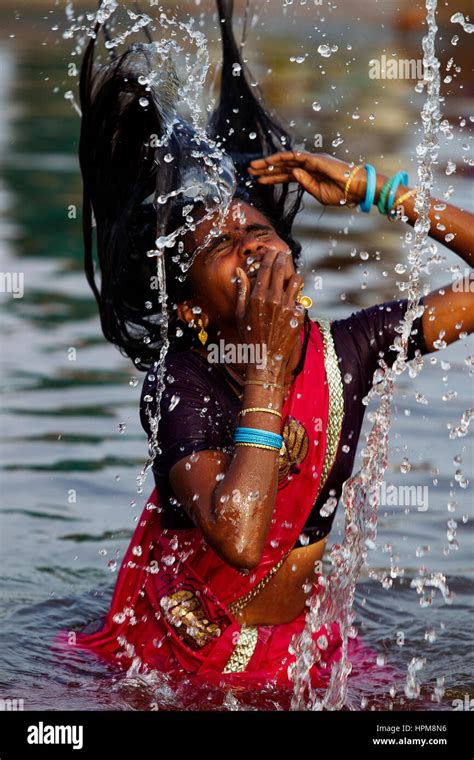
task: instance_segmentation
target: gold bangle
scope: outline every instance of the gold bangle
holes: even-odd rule
[[[417,191],[416,189],[413,189],[403,194],[399,199],[394,201],[393,208],[395,208],[403,204],[403,202],[413,195],[416,195]]]
[[[247,408],[243,409],[238,412],[238,416],[242,415],[242,416],[249,412],[265,412],[279,416],[282,420],[282,414],[277,410],[275,410],[263,407],[253,407],[251,408]]]
[[[282,390],[284,390],[284,386],[280,384],[270,382],[270,381],[248,380],[246,380],[245,383],[247,385],[262,385],[262,386],[278,388]]]
[[[395,200],[392,208],[387,216],[390,221],[393,221],[396,217],[396,209],[400,206],[402,206],[405,201],[412,196],[417,194],[418,190],[417,189],[413,189],[401,195],[398,200]]]
[[[344,196],[347,203],[348,197],[348,193],[350,185],[356,173],[361,169],[363,165],[361,164],[353,168],[349,175],[349,176],[346,183],[344,191]]]
[[[245,446],[261,448],[274,451],[276,452],[280,452],[282,447],[278,448],[271,446],[263,444],[254,443],[246,442],[237,442],[233,445],[238,446]]]

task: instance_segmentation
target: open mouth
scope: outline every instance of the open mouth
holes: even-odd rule
[[[251,264],[248,269],[246,273],[249,279],[250,283],[250,289],[253,290],[257,280],[258,273],[260,269],[261,263],[260,261],[256,261]],[[291,277],[291,275],[284,278],[283,287],[286,288]]]
[[[257,275],[260,268],[260,262],[255,262],[250,265],[250,266],[246,275],[250,278],[256,278]]]

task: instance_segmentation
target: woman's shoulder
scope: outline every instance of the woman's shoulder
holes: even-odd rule
[[[404,319],[408,305],[407,299],[400,298],[376,304],[372,306],[356,310],[346,317],[330,320],[330,328],[339,353],[343,353],[347,356],[352,351],[356,353],[359,359],[363,356],[368,360],[375,356],[378,360],[379,354],[391,351],[393,344],[400,332],[400,326]],[[408,354],[409,358],[413,358],[417,348],[423,354],[427,352],[424,342],[421,317],[417,317],[414,321],[412,326]]]
[[[209,398],[215,398],[218,387],[212,365],[203,354],[188,349],[183,351],[168,353],[163,360],[163,365],[161,369],[158,361],[152,364],[146,373],[143,382],[140,401],[140,408],[142,420],[148,416],[148,411],[156,413],[156,397],[160,396],[161,415],[166,418],[179,402],[179,410],[181,415],[186,412],[193,413],[206,406]],[[157,393],[161,385],[161,394]],[[173,415],[173,422],[177,416]]]
[[[140,418],[142,426],[148,436],[155,423],[158,396],[160,400],[160,412],[158,424],[160,444],[168,466],[173,457],[182,458],[184,452],[220,446],[227,431],[227,416],[222,412],[226,401],[208,370],[212,368],[205,355],[189,350],[169,354],[164,358],[163,385],[162,393],[157,393],[160,387],[159,364],[153,364],[149,369],[144,380],[140,402]]]
[[[353,310],[348,316],[341,317],[334,319],[317,319],[313,320],[317,322],[329,323],[332,330],[350,331],[355,327],[367,330],[384,323],[388,324],[397,323],[404,318],[408,303],[407,299],[396,299]]]

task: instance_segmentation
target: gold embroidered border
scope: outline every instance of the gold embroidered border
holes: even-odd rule
[[[318,496],[324,486],[335,459],[339,442],[344,413],[344,405],[343,384],[329,320],[317,320],[323,339],[325,354],[325,366],[329,389],[329,406],[326,453],[318,492]]]
[[[222,672],[227,673],[244,672],[254,652],[258,638],[258,626],[246,626],[244,623],[239,634],[239,640],[227,663]]]

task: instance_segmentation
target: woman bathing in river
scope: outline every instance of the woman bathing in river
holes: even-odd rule
[[[390,218],[401,205],[409,224],[415,223],[414,191],[395,178],[324,155],[291,150],[291,139],[257,102],[244,77],[229,77],[230,67],[242,64],[232,33],[228,3],[219,3],[224,46],[223,82],[220,105],[212,121],[213,133],[221,135],[230,114],[234,132],[223,144],[241,174],[224,220],[218,211],[204,216],[202,204],[194,205],[194,224],[184,237],[184,255],[195,257],[184,282],[170,252],[166,251],[166,285],[170,315],[158,435],[159,449],[153,464],[155,483],[124,558],[105,625],[94,634],[79,633],[75,642],[127,666],[137,657],[145,669],[193,674],[216,683],[289,683],[288,669],[295,657],[287,651],[294,635],[303,631],[308,598],[324,583],[320,569],[342,487],[351,474],[365,408],[363,402],[381,358],[390,366],[398,355],[394,347],[408,301],[394,300],[331,322],[310,320],[298,269],[300,246],[291,236],[291,226],[304,191],[324,205],[359,204],[366,210],[377,205]],[[127,53],[93,78],[91,41],[80,76],[83,117],[80,154],[85,191],[86,270],[99,305],[104,334],[146,371],[141,400],[141,423],[151,439],[159,370],[159,350],[135,338],[131,326],[148,324],[137,316],[150,298],[147,282],[153,269],[145,253],[154,246],[156,209],[150,198],[165,171],[164,163],[150,161],[142,148],[151,132],[159,132],[159,109],[135,107],[141,91]],[[415,319],[408,347],[408,358],[426,354],[474,329],[473,295],[468,288],[459,293],[451,284],[422,298],[423,314]],[[446,203],[444,211],[435,211],[432,200],[430,234],[472,266],[472,216]],[[313,684],[322,682],[324,668],[339,657],[341,641],[336,623],[314,633],[322,658],[311,670]],[[222,342],[228,350],[243,345],[265,348],[264,368],[250,350],[245,361],[209,363],[208,346]],[[95,215],[102,280],[100,293],[92,275],[90,210]],[[186,159],[175,140],[175,161],[183,169]]]

